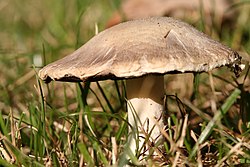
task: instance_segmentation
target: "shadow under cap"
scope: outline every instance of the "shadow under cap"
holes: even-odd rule
[[[158,103],[163,105],[164,92],[164,77],[162,74],[161,76],[157,75],[149,75],[138,78],[136,78],[127,80],[126,85],[126,89],[128,93],[127,92],[127,97],[129,100],[135,98],[146,98],[150,97],[150,99]],[[163,84],[158,84],[161,83]]]
[[[154,17],[150,18],[125,22],[105,30],[98,34],[77,50],[70,55],[63,58],[48,65],[39,71],[40,78],[48,82],[52,80],[77,82],[80,81],[92,81],[110,79],[124,79],[140,77],[149,74],[156,74],[163,75],[167,73],[184,72],[199,72],[208,71],[221,66],[227,65],[232,67],[236,72],[240,70],[239,66],[241,59],[237,52],[222,44],[214,40],[186,23],[167,17]]]

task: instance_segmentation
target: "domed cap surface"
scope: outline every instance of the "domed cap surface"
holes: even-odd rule
[[[46,66],[39,71],[40,78],[48,82],[52,80],[69,81],[92,81],[108,79],[123,79],[139,77],[148,74],[162,74],[177,72],[197,72],[208,71],[224,65],[237,65],[240,61],[240,57],[236,52],[224,45],[214,40],[186,23],[167,17],[154,17],[152,18],[136,20],[125,22],[105,30],[98,34],[77,50],[70,55],[65,57]]]

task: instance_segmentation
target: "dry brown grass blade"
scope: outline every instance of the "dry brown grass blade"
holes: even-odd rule
[[[188,116],[186,113],[184,120],[184,122],[182,128],[181,136],[177,143],[177,146],[180,148],[182,148],[184,143],[184,140],[186,135],[187,129],[188,120]],[[173,167],[174,167],[178,166],[178,163],[182,162],[182,160],[179,160],[181,153],[180,151],[177,151],[176,154],[173,164]]]
[[[215,166],[216,167],[220,167],[223,163],[225,161],[229,158],[229,156],[235,153],[236,153],[236,154],[240,152],[242,144],[240,141],[239,143],[238,143],[233,147],[232,147],[228,153],[219,161],[218,162]]]
[[[15,89],[17,87],[24,84],[25,83],[33,77],[34,77],[36,73],[35,72],[33,69],[31,70],[25,74],[21,77],[16,80],[13,84],[8,85],[8,90],[11,91]]]
[[[118,153],[118,149],[117,151],[118,148],[115,137],[111,137],[112,149],[112,165],[115,165],[117,161]]]

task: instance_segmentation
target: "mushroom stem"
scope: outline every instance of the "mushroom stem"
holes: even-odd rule
[[[142,152],[138,152],[142,147],[143,146],[147,146],[143,148],[148,150],[150,142],[154,143],[158,141],[162,138],[161,134],[161,130],[164,126],[163,119],[163,108],[164,86],[164,76],[160,75],[148,75],[143,77],[134,79],[127,80],[127,84],[126,88],[128,101],[127,105],[128,111],[128,121],[132,127],[131,126],[129,130],[130,134],[129,143],[129,147],[134,155],[139,155],[146,150],[142,150]],[[145,140],[148,136],[149,138],[148,143],[146,139],[147,144],[144,144]]]

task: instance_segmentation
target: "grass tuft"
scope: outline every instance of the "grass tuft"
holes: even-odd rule
[[[123,166],[129,163],[132,166],[250,166],[250,82],[249,70],[250,40],[250,4],[248,0],[232,3],[225,14],[234,13],[228,19],[217,23],[215,13],[207,16],[204,3],[202,3],[198,15],[200,21],[188,20],[195,26],[209,34],[238,51],[246,64],[246,68],[239,77],[235,78],[228,68],[224,67],[213,71],[208,74],[202,73],[194,76],[189,74],[173,75],[167,75],[165,79],[166,95],[165,99],[166,113],[166,128],[161,130],[165,140],[161,147],[156,143],[150,143],[150,154],[153,150],[158,153],[157,156],[151,154],[140,160],[131,154],[126,144],[129,136],[126,108],[126,84],[122,81],[102,81],[94,83],[60,83],[54,82],[48,85],[39,80],[37,73],[40,67],[71,53],[95,35],[97,29],[104,30],[116,11],[121,12],[122,0],[107,1],[75,0],[62,2],[57,0],[34,1],[30,0],[22,1],[8,0],[10,1],[0,1],[0,23],[1,27],[0,38],[0,158],[0,166]],[[129,155],[131,161],[126,161]]]

